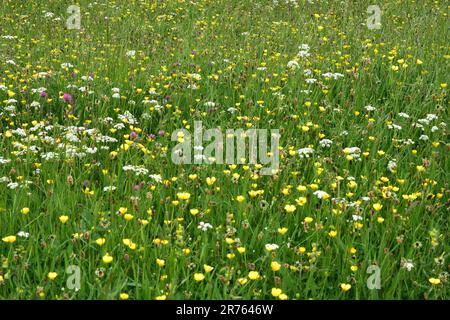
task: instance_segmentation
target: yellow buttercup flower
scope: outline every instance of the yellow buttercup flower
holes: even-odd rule
[[[383,207],[383,205],[379,203],[374,203],[376,204],[372,204],[374,205],[372,206],[375,211],[380,211]]]
[[[308,224],[313,222],[314,219],[311,217],[306,217],[304,220],[304,222]]]
[[[359,230],[359,229],[363,228],[364,225],[362,223],[356,222],[354,224],[355,228]]]
[[[165,260],[161,259],[156,259],[156,262],[159,267],[164,267],[165,265]]]
[[[417,165],[416,167],[416,171],[420,173],[421,172],[425,171],[425,167],[421,165]]]
[[[305,197],[300,197],[295,200],[296,202],[299,206],[304,206],[307,202],[307,198]]]
[[[8,243],[14,243],[16,240],[17,239],[16,236],[12,235],[8,236],[7,236],[3,238],[2,237],[2,241]]]
[[[211,271],[215,268],[209,265],[205,264],[204,263],[203,267],[206,273],[212,272]]]
[[[271,291],[272,296],[277,297],[281,294],[282,294],[282,290],[279,288],[272,288]]]
[[[281,268],[281,264],[276,261],[272,261],[271,263],[271,267],[272,271],[276,271],[275,272],[280,270]]]
[[[95,240],[96,244],[100,246],[103,246],[105,244],[106,240],[105,238],[99,238]]]
[[[337,236],[337,231],[333,230],[332,230],[327,234],[332,238],[333,238]]]
[[[121,301],[122,300],[128,300],[129,298],[129,294],[125,293],[120,293],[119,297]]]
[[[25,215],[27,215],[30,211],[31,210],[27,207],[25,207],[21,209],[21,213]]]
[[[177,196],[179,200],[188,200],[190,197],[191,196],[190,193],[186,192],[179,192],[181,193],[177,193]]]
[[[227,237],[226,239],[225,237],[225,242],[230,245],[234,243],[236,241],[232,238]]]
[[[341,282],[340,287],[343,292],[346,292],[350,290],[352,286],[350,285],[352,284],[342,283]]]
[[[204,280],[205,278],[204,274],[200,273],[194,273],[194,280],[198,282],[200,282]]]
[[[441,280],[438,278],[429,278],[429,282],[433,285],[437,285],[441,284]]]
[[[132,250],[135,250],[137,246],[135,243],[134,243],[129,239],[123,239],[122,241],[124,245],[125,245]]]
[[[102,257],[102,261],[106,264],[108,264],[112,262],[113,261],[113,257],[111,256],[107,253],[107,254]]]
[[[248,192],[249,196],[252,198],[256,197],[259,193],[255,190],[251,190],[249,191]]]
[[[207,177],[206,180],[208,186],[212,186],[216,181],[217,179],[214,177]]]
[[[63,216],[59,216],[59,221],[63,224],[64,224],[69,220],[69,216],[65,215],[61,215]]]
[[[55,272],[49,272],[47,276],[49,278],[47,279],[53,280],[59,275]]]
[[[286,206],[285,204],[284,210],[288,213],[293,213],[296,209],[297,208],[293,205],[287,204]]]
[[[287,300],[288,298],[288,296],[284,293],[282,293],[277,297],[281,300]]]
[[[233,253],[228,253],[226,256],[227,258],[231,260],[235,258],[235,254]]]
[[[256,280],[260,279],[260,275],[258,271],[250,271],[248,275],[248,278],[252,280]]]

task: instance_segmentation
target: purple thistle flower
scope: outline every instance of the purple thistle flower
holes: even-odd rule
[[[68,93],[64,93],[63,98],[64,102],[68,103],[72,101],[72,96]]]

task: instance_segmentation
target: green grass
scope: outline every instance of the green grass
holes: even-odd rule
[[[141,1],[78,1],[82,13],[81,30],[66,30],[68,1],[31,1],[3,1],[0,10],[0,233],[0,299],[119,299],[122,292],[134,299],[280,299],[448,299],[449,245],[448,77],[449,61],[448,4],[444,1],[297,1],[299,7],[265,0]],[[195,121],[203,121],[203,128],[251,128],[280,130],[280,168],[274,176],[258,175],[254,165],[177,165],[171,162],[171,133],[180,128],[192,129]],[[366,25],[367,7],[375,3],[381,7],[381,29],[370,30]],[[67,266],[79,266],[81,278],[78,292],[67,287]],[[368,266],[380,267],[381,289],[368,289]],[[138,177],[123,169],[124,165],[143,166],[149,173]],[[347,158],[344,148],[359,147],[361,160]],[[118,116],[128,111],[139,121],[134,125],[122,121]],[[307,147],[315,149],[310,158],[301,158],[295,151]],[[309,58],[296,57],[302,44],[309,44]],[[179,192],[188,192],[191,198],[174,203]],[[326,191],[330,197],[322,200],[313,195],[316,190]],[[158,110],[141,101],[155,99],[162,108]],[[118,209],[125,208],[134,218],[128,222]],[[280,288],[286,296],[273,297],[271,288]],[[197,228],[202,221],[214,227],[204,232]],[[336,80],[322,76],[328,72],[343,74]],[[29,237],[6,238],[21,231],[29,233]],[[409,272],[403,265],[404,259],[412,260],[413,267]],[[62,93],[70,93],[74,101],[65,104]],[[320,145],[321,139],[333,140],[329,149]],[[286,66],[294,59],[300,66],[293,71]],[[253,280],[248,278],[250,271],[258,271],[260,278]],[[112,88],[120,88],[120,99],[113,98]],[[266,251],[266,243],[280,246],[274,251]],[[297,208],[292,214],[284,210],[289,203]],[[114,258],[110,264],[101,260],[107,253]],[[76,141],[66,134],[75,126]],[[271,270],[272,261],[281,263],[278,271]],[[263,189],[264,193],[251,198],[251,191]],[[193,274],[203,273],[204,281],[196,281]],[[207,185],[206,177],[216,177],[214,185]],[[161,175],[162,183],[150,178],[150,174]],[[47,97],[39,97],[40,87],[46,88]],[[122,239],[129,239],[136,247],[125,246]],[[103,247],[95,243],[98,238],[107,239]],[[396,170],[388,170],[389,162],[395,160]],[[296,202],[301,196],[307,200],[303,207]],[[49,152],[59,155],[55,159],[45,159]],[[129,133],[138,132],[138,139],[130,140]],[[101,140],[102,135],[114,138],[110,143]],[[55,280],[49,280],[48,272],[57,272]],[[351,284],[349,291],[343,291],[340,284]],[[74,65],[68,69],[61,68],[62,62]],[[109,186],[117,188],[111,193],[102,190]],[[60,222],[60,216],[69,216],[67,223]],[[125,55],[131,50],[137,51],[133,58]],[[204,105],[209,101],[216,103],[213,109]],[[164,266],[158,266],[156,259],[164,259]],[[97,151],[91,154],[85,149],[97,147]],[[191,215],[190,209],[199,209],[198,215]],[[205,264],[215,268],[207,274]],[[288,229],[284,235],[277,230],[284,227]],[[193,79],[192,74],[202,75],[200,80]],[[29,208],[29,214],[21,213],[22,208]],[[315,83],[304,82],[308,78],[316,79]],[[373,204],[383,205],[378,212]],[[314,219],[305,225],[306,216]],[[362,220],[352,221],[357,214]]]

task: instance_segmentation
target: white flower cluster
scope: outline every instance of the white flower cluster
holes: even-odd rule
[[[295,7],[295,8],[299,7],[299,5],[298,0],[273,0],[273,4],[274,6],[278,6],[280,3],[280,2],[285,4],[289,6]]]
[[[0,157],[0,164],[7,164],[11,162],[11,160],[10,159],[6,159],[2,157]]]
[[[299,67],[299,65],[297,61],[293,60],[289,61],[287,64],[287,68],[293,70],[298,69]]]
[[[162,182],[162,178],[161,175],[157,174],[153,174],[148,176],[153,180],[158,183],[161,183]]]
[[[198,230],[199,229],[203,231],[208,231],[206,230],[211,229],[214,227],[211,224],[203,222],[200,222],[198,226]]]
[[[134,50],[130,50],[126,52],[126,56],[129,57],[134,57],[136,55],[136,51]]]
[[[321,141],[320,139],[319,145],[324,148],[328,148],[331,147],[331,146],[333,142],[332,140],[328,139],[322,139]]]
[[[120,99],[121,97],[120,93],[120,89],[115,87],[116,88],[113,88],[111,89],[112,93],[112,98],[116,99]]]
[[[307,148],[302,148],[297,150],[298,155],[299,153],[300,158],[309,158],[314,152],[315,151],[311,148],[305,147]]]
[[[305,44],[301,44],[303,45],[299,46],[299,50],[300,50],[297,54],[298,57],[301,58],[307,58],[311,55],[309,51],[310,49],[309,45]]]
[[[266,250],[269,251],[273,251],[278,249],[280,247],[276,244],[266,244],[265,247]]]
[[[127,171],[131,171],[132,172],[137,176],[143,175],[147,175],[149,171],[145,168],[142,166],[125,165],[124,167],[123,165],[123,170],[127,172]]]
[[[119,114],[118,116],[119,120],[120,120],[125,123],[134,125],[138,124],[138,123],[135,117],[129,111],[125,111],[123,114]]]
[[[350,155],[353,159],[354,160],[361,160],[360,155],[361,157],[361,149],[357,147],[348,147],[343,150],[346,155]]]
[[[340,73],[336,73],[326,72],[328,73],[323,73],[322,76],[326,78],[331,78],[335,80],[338,80],[336,79],[340,78],[344,77],[344,75]]]
[[[326,192],[321,190],[318,190],[313,193],[318,199],[328,198],[329,196],[330,195]]]
[[[395,172],[397,168],[397,164],[395,159],[393,159],[388,162],[388,166],[387,167],[390,172]]]

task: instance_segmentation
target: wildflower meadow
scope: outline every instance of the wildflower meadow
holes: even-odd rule
[[[449,138],[449,2],[441,0],[340,0],[131,0],[25,1],[5,0],[0,2],[0,299],[53,300],[71,299],[144,300],[202,300],[415,299],[446,300],[450,299]]]

